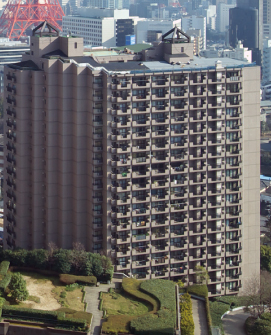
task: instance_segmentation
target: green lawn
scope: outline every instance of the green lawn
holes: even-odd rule
[[[103,293],[103,308],[107,311],[107,315],[125,315],[136,316],[144,314],[149,312],[150,310],[147,305],[142,302],[140,302],[134,298],[130,296],[129,296],[124,292],[116,291],[112,293]]]

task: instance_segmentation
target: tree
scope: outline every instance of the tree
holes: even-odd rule
[[[53,257],[53,270],[60,273],[66,274],[70,273],[71,269],[71,250],[61,249],[59,249],[55,251]]]
[[[260,265],[262,270],[267,270],[265,271],[271,272],[271,246],[261,245],[260,254]]]
[[[20,273],[13,273],[12,276],[9,286],[8,286],[10,290],[12,299],[14,300],[23,301],[27,299],[29,295],[26,285],[26,281],[25,281]]]
[[[79,242],[75,242],[74,244],[73,242],[73,249],[71,253],[72,272],[75,273],[83,275],[85,269],[85,265],[87,261],[87,254],[83,245]]]
[[[271,310],[271,274],[266,271],[261,271],[259,276],[256,275],[251,277],[245,284],[245,289],[244,293],[247,298],[246,301],[246,310],[250,312],[253,317],[260,317],[264,313]]]
[[[208,281],[209,277],[207,269],[202,266],[198,265],[196,265],[194,271],[195,269],[196,283],[199,284],[208,284]]]

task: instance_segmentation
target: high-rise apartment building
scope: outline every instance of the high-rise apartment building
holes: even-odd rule
[[[210,295],[237,293],[243,289],[247,279],[259,275],[259,206],[260,72],[259,67],[229,58],[211,59],[193,58],[193,43],[177,27],[168,36],[164,35],[153,47],[137,54],[128,50],[118,53],[108,51],[108,56],[83,55],[83,39],[52,35],[31,37],[30,54],[23,56],[23,62],[5,67],[5,124],[5,180],[4,191],[5,213],[4,248],[46,248],[50,241],[63,248],[71,248],[74,242],[81,242],[88,250],[111,255],[116,271],[142,278],[163,278],[180,279],[187,283],[195,282],[196,265],[204,266],[210,274],[209,287]]]

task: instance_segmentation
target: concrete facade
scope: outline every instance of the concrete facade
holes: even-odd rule
[[[113,58],[103,56],[100,64],[99,56],[87,57],[82,54],[82,39],[62,37],[32,37],[30,54],[24,56],[22,63],[5,66],[5,121],[7,125],[5,136],[5,183],[4,187],[5,217],[4,248],[22,247],[27,249],[46,248],[51,241],[63,248],[71,248],[74,242],[80,242],[91,252],[104,252],[112,258],[116,271],[140,278],[163,278],[180,279],[188,285],[196,281],[196,265],[204,266],[210,274],[209,287],[210,296],[240,293],[251,274],[259,275],[260,231],[259,208],[260,102],[260,70],[257,66],[226,58],[219,60],[193,57],[193,44],[179,38],[172,40],[165,37],[148,50],[134,56],[128,49]]]

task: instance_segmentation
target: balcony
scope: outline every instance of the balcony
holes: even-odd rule
[[[150,248],[146,246],[137,246],[139,247],[134,247],[132,250],[132,255],[134,256],[144,254],[149,254],[150,252]]]
[[[166,244],[153,244],[152,247],[152,252],[168,251],[167,252],[169,251],[169,246]]]
[[[177,243],[172,243],[170,246],[170,250],[173,251],[181,249],[187,248],[187,244],[183,242],[175,242]]]
[[[151,261],[151,266],[157,266],[163,264],[169,264],[169,260],[168,256],[162,256],[160,257],[154,257]]]
[[[147,260],[135,260],[137,261],[133,261],[133,268],[149,267],[150,267],[151,262]]]
[[[146,234],[136,234],[132,236],[132,240],[133,244],[134,242],[143,241],[141,242],[146,241],[150,241],[150,238],[149,233],[144,233]]]

